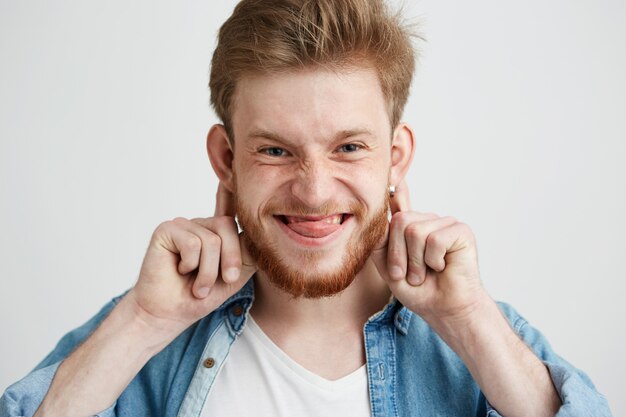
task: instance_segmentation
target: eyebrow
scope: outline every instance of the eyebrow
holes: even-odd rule
[[[278,134],[277,133],[262,129],[254,129],[248,133],[248,138],[263,138],[273,140],[285,144],[290,143],[287,139]],[[349,138],[355,136],[361,135],[365,135],[374,136],[373,132],[366,128],[356,128],[354,129],[348,129],[342,130],[336,133],[333,139],[333,141]]]

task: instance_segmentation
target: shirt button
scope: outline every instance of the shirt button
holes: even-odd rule
[[[213,358],[209,357],[204,362],[204,366],[207,368],[212,368],[215,364],[215,360]]]
[[[241,305],[237,305],[233,307],[232,312],[234,315],[238,317],[242,315],[244,310],[243,311],[243,307]]]

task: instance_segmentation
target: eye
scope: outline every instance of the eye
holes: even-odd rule
[[[288,153],[283,149],[278,147],[267,147],[269,148],[264,148],[260,150],[260,152],[266,155],[274,157],[279,157],[284,156]]]
[[[348,143],[340,146],[338,149],[340,152],[349,153],[355,152],[363,148],[361,145],[354,143]]]

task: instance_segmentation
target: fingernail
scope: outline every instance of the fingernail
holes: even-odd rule
[[[410,273],[407,279],[410,285],[417,286],[419,286],[422,282],[422,281],[421,277],[415,274],[411,273]]]
[[[210,289],[209,287],[208,287],[200,287],[196,292],[197,297],[200,298],[204,298],[209,295]]]
[[[234,267],[230,267],[232,268],[227,268],[224,272],[223,277],[224,281],[231,283],[236,281],[239,277],[240,273],[238,268]]]
[[[395,279],[402,279],[404,275],[402,268],[401,268],[397,266],[393,266],[390,270],[390,276]]]

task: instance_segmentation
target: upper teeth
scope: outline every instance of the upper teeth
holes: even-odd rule
[[[330,224],[339,224],[341,221],[341,215],[337,215],[333,216],[327,217],[323,219],[324,222]]]

